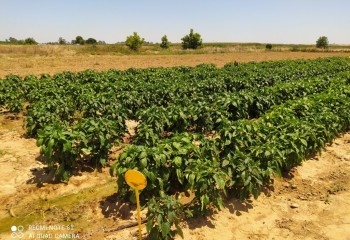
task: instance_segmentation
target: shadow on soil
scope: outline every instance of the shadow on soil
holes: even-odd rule
[[[44,186],[43,184],[46,183],[50,183],[54,184],[55,183],[59,183],[59,181],[53,181],[55,169],[50,170],[47,168],[33,168],[30,170],[32,173],[33,177],[27,180],[26,183],[29,184],[36,184],[36,187],[40,188]]]
[[[189,229],[193,229],[200,228],[204,226],[206,226],[210,228],[215,228],[215,226],[212,222],[211,220],[214,220],[212,216],[210,215],[207,217],[204,216],[192,218],[187,220],[188,225]]]
[[[246,201],[242,201],[239,199],[231,199],[226,205],[227,208],[231,214],[235,214],[237,216],[241,216],[242,214],[242,212],[248,212],[250,208],[251,209],[253,208],[252,201],[251,199],[245,200]]]
[[[43,187],[44,182],[45,183],[56,184],[62,183],[62,182],[58,180],[54,180],[55,174],[55,172],[57,168],[57,166],[51,169],[47,167],[39,168],[33,168],[29,170],[32,172],[33,177],[29,179],[26,183],[29,184],[35,184],[39,188]],[[83,172],[87,172],[91,173],[95,171],[94,167],[88,164],[84,164],[83,162],[78,162],[77,167],[71,171],[72,176],[81,176]],[[35,160],[40,162],[44,164],[47,164],[44,159],[43,156],[39,155]]]
[[[101,201],[99,206],[102,211],[102,214],[107,218],[111,218],[114,220],[121,219],[126,220],[131,218],[133,214],[131,213],[136,210],[136,206],[131,204],[127,202],[122,201],[118,198],[118,194],[116,193]]]

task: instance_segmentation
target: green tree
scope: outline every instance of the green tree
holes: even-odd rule
[[[74,43],[76,44],[80,44],[81,45],[85,44],[85,39],[84,41],[83,37],[79,36],[77,36]]]
[[[144,38],[142,38],[136,33],[138,32],[134,32],[133,35],[127,36],[125,44],[131,49],[135,51],[139,49],[140,47],[141,49],[141,47],[144,42]]]
[[[16,43],[19,41],[17,39],[13,37],[9,37],[8,41],[12,43]]]
[[[325,49],[328,48],[329,44],[328,39],[326,36],[321,36],[321,38],[320,36],[316,42],[316,46],[317,48],[321,48]]]
[[[268,43],[267,45],[266,43],[266,50],[271,50],[272,48],[272,44]]]
[[[93,38],[89,38],[84,42],[87,44],[97,44],[97,40]]]
[[[60,45],[64,45],[67,44],[67,41],[61,37],[60,37],[58,41],[58,42]]]
[[[168,40],[166,35],[165,35],[161,38],[161,42],[160,47],[164,49],[165,49],[169,48],[170,42]]]
[[[34,45],[38,44],[35,40],[34,38],[27,38],[24,40],[24,44],[33,45]]]
[[[191,30],[190,28],[190,34],[185,36],[181,39],[182,41],[182,45],[183,49],[196,49],[200,47],[202,47],[202,42],[201,35],[198,33],[194,33],[192,28]]]

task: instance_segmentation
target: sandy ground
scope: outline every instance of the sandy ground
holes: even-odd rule
[[[135,206],[116,201],[116,180],[108,175],[108,167],[101,172],[95,172],[88,169],[81,173],[71,178],[68,184],[54,183],[49,180],[50,172],[45,171],[45,165],[40,160],[39,149],[35,144],[35,139],[25,138],[24,132],[22,128],[22,118],[15,119],[10,115],[1,115],[0,123],[0,239],[11,239],[11,226],[24,226],[24,239],[30,239],[30,233],[38,239],[37,234],[53,234],[70,233],[79,234],[79,239],[116,239],[121,240],[136,239],[137,228],[133,227],[118,231],[109,231],[114,229],[118,226],[136,221]],[[311,158],[280,179],[274,179],[274,184],[267,189],[257,200],[251,199],[243,203],[235,199],[226,201],[226,208],[206,218],[195,218],[182,223],[186,240],[205,240],[218,239],[222,240],[247,239],[319,239],[350,240],[350,131],[337,139],[330,145],[325,148],[321,155]],[[74,227],[70,230],[40,231],[28,229],[29,225],[41,225],[48,226],[57,224]],[[143,227],[144,235],[147,230]]]
[[[341,52],[234,52],[230,53],[196,54],[174,55],[126,55],[122,56],[112,55],[90,55],[86,54],[82,55],[72,54],[40,56],[27,54],[27,55],[0,54],[0,77],[4,77],[11,73],[23,76],[31,74],[38,75],[45,73],[52,74],[64,71],[80,71],[88,69],[93,69],[101,71],[113,68],[122,70],[130,68],[163,67],[180,66],[178,65],[195,66],[204,63],[210,63],[221,67],[227,63],[236,61],[238,62],[263,61],[285,59],[313,59],[323,57],[337,56],[350,57],[350,52]]]

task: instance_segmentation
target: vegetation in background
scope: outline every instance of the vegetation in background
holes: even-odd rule
[[[193,29],[190,29],[190,33],[182,38],[182,45],[183,49],[196,49],[202,47],[202,42],[201,35],[198,33],[194,33]]]
[[[183,47],[182,43],[169,43],[168,48],[161,48],[167,45],[165,40],[163,44],[143,43],[143,47],[135,51],[129,47],[125,47],[125,42],[122,42],[114,44],[106,44],[106,42],[100,40],[95,43],[96,39],[90,38],[92,44],[85,44],[87,40],[85,41],[81,36],[77,36],[77,39],[75,39],[70,42],[61,37],[55,42],[49,42],[44,45],[63,45],[59,48],[55,48],[54,51],[46,49],[43,45],[35,46],[31,45],[29,48],[11,47],[11,45],[25,45],[25,41],[11,37],[4,41],[0,41],[0,45],[10,45],[0,50],[1,53],[22,54],[27,54],[33,52],[33,51],[45,55],[53,55],[59,52],[72,51],[78,54],[108,55],[121,54],[145,54],[149,55],[158,54],[164,55],[169,54],[194,54],[217,53],[244,52],[260,52],[266,50],[276,52],[286,52],[290,51],[295,52],[321,52],[325,51],[330,52],[350,52],[350,46],[345,45],[329,44],[326,49],[318,48],[314,45],[298,44],[273,44],[272,49],[269,49],[269,44],[255,43],[202,43],[202,47],[194,51],[187,51]],[[79,44],[75,42],[78,40]]]
[[[59,38],[58,43],[61,45],[66,45],[67,43],[67,42],[64,38],[60,37]]]
[[[321,36],[321,38],[320,36],[316,42],[316,47],[319,48],[327,49],[329,46],[329,42],[327,37],[325,36]]]
[[[170,42],[168,40],[167,36],[165,35],[161,38],[161,42],[160,47],[164,49],[165,49],[169,48],[170,44]]]
[[[37,45],[38,44],[35,40],[34,38],[27,38],[24,40],[24,44],[31,45]]]
[[[265,45],[267,46],[265,47],[267,50],[271,50],[273,46],[271,46],[273,45],[269,43]]]
[[[138,32],[134,32],[133,35],[127,36],[125,43],[127,47],[128,46],[131,49],[135,51],[136,51],[141,48],[143,43],[144,43],[144,38],[142,38],[136,33]]]
[[[87,44],[97,44],[97,40],[93,38],[89,38],[84,42]]]
[[[82,36],[76,36],[75,40],[72,40],[72,44],[76,44],[83,45],[85,44],[85,41]]]
[[[34,38],[30,37],[23,40],[19,40],[13,37],[9,37],[9,39],[7,39],[3,42],[0,41],[0,43],[4,43],[16,45],[36,45],[38,44]]]

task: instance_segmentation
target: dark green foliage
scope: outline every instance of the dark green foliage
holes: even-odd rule
[[[97,44],[97,40],[93,38],[89,38],[84,42],[87,44]]]
[[[6,41],[2,43],[8,43],[18,45],[35,45],[39,44],[35,41],[35,39],[30,37],[23,40],[19,40],[13,37],[9,37],[9,39],[6,39]]]
[[[148,203],[147,222],[146,226],[150,239],[173,239],[177,233],[183,238],[183,234],[180,225],[180,220],[182,220],[184,214],[182,209],[182,205],[172,196],[164,196],[159,198],[152,198]]]
[[[321,38],[320,36],[316,42],[316,47],[318,48],[322,48],[324,49],[328,48],[329,44],[328,38],[325,36],[321,36]]]
[[[36,45],[39,43],[36,42],[34,38],[27,38],[24,40],[24,44],[29,45]]]
[[[142,38],[136,33],[138,32],[134,32],[133,35],[127,36],[125,43],[127,47],[128,46],[131,49],[135,51],[136,51],[141,48],[143,43],[144,43],[144,38]]]
[[[267,50],[271,50],[273,46],[271,45],[273,44],[268,43],[267,45],[266,43],[266,48]]]
[[[202,47],[202,42],[201,35],[198,33],[194,33],[193,29],[190,29],[190,33],[182,38],[182,45],[183,49],[196,49]]]
[[[119,122],[111,120],[104,118],[84,118],[77,124],[73,128],[73,132],[78,132],[80,137],[79,142],[79,148],[81,151],[82,155],[86,156],[90,161],[99,168],[105,166],[108,161],[108,154],[114,143],[122,137],[126,133],[126,128],[124,122]]]
[[[66,45],[67,43],[67,42],[64,38],[60,37],[58,41],[59,44],[62,45]]]
[[[169,48],[170,44],[170,42],[168,40],[167,36],[165,35],[161,38],[161,42],[160,47],[164,49],[165,49]]]
[[[76,36],[75,41],[74,39],[72,43],[82,45],[86,44],[85,43],[85,41],[82,36]]]
[[[37,145],[41,147],[40,152],[43,156],[48,165],[49,169],[55,168],[55,180],[59,180],[67,183],[72,171],[76,165],[76,159],[78,156],[78,150],[74,147],[77,143],[77,136],[73,132],[69,130],[63,125],[57,123],[53,123],[53,124],[44,128],[39,130],[38,133]]]

